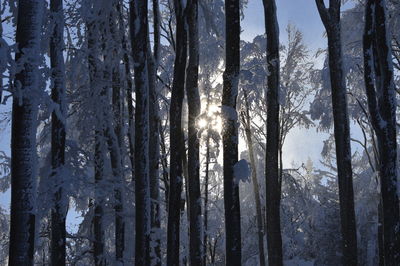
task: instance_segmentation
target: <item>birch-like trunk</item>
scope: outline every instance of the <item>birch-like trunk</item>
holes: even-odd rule
[[[16,62],[23,62],[21,71],[16,74],[13,93],[12,116],[11,143],[11,208],[9,258],[9,265],[33,265],[33,261],[35,229],[36,157],[36,139],[38,107],[40,92],[38,67],[39,69],[40,39],[44,5],[44,1],[38,0],[20,0],[18,4],[18,14],[16,36],[16,41],[18,48],[15,57]]]
[[[66,107],[65,89],[65,69],[63,53],[64,45],[64,38],[63,34],[64,28],[64,24],[63,5],[62,0],[51,0],[50,5],[50,9],[53,25],[53,32],[50,41],[50,59],[53,85],[52,90],[52,99],[54,103],[58,105],[57,110],[53,110],[51,122],[52,126],[51,143],[52,169],[52,176],[54,187],[54,206],[51,211],[51,261],[52,265],[65,265],[66,249],[66,217],[68,209],[68,200],[64,194],[63,187],[65,180],[62,172],[65,162],[66,117],[67,113]]]
[[[357,238],[354,205],[353,183],[351,158],[350,135],[349,121],[347,103],[345,77],[343,71],[343,60],[341,38],[340,11],[341,0],[330,0],[329,5],[329,9],[325,7],[323,0],[315,0],[323,23],[327,32],[328,40],[329,65],[332,97],[332,103],[334,123],[334,131],[336,152],[338,176],[340,209],[341,227],[343,245],[343,261],[344,265],[357,265]]]
[[[226,265],[241,265],[241,231],[240,210],[239,187],[239,182],[234,175],[234,167],[238,160],[238,119],[236,109],[236,102],[238,90],[238,83],[240,67],[240,7],[239,0],[225,0],[226,25],[225,70],[223,76],[222,112],[223,128],[222,136],[223,146],[223,163],[224,185],[225,223]]]

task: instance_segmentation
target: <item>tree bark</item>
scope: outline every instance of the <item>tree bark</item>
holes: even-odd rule
[[[267,65],[269,74],[267,84],[267,134],[265,176],[266,174],[266,210],[268,258],[269,265],[276,265],[278,266],[283,264],[282,249],[282,242],[280,222],[280,199],[279,164],[278,160],[279,152],[279,104],[278,100],[279,94],[280,75],[279,52],[279,29],[276,14],[276,5],[274,0],[263,0],[265,19],[265,24],[267,39]]]
[[[343,246],[343,261],[344,265],[357,265],[357,243],[356,224],[354,206],[353,184],[351,158],[350,135],[348,111],[347,106],[346,88],[345,77],[343,73],[343,60],[341,39],[340,12],[341,0],[330,0],[329,8],[327,9],[322,0],[315,0],[323,23],[327,32],[328,40],[329,65],[332,96],[332,103],[334,123],[334,131],[336,151],[338,175],[341,227]]]
[[[202,253],[203,253],[201,240],[202,232],[201,203],[200,180],[200,168],[199,147],[198,128],[197,130],[196,120],[200,113],[201,108],[200,101],[200,96],[198,86],[199,58],[198,14],[198,0],[189,0],[187,4],[188,12],[188,21],[189,31],[188,35],[189,45],[189,56],[186,80],[186,88],[188,103],[188,151],[188,176],[189,198],[188,206],[190,218],[189,222],[190,256],[190,265],[201,265],[202,261]]]
[[[223,142],[223,164],[224,186],[225,221],[226,253],[226,265],[241,265],[241,227],[240,212],[239,183],[234,174],[234,167],[238,160],[238,121],[236,109],[236,104],[240,66],[240,7],[239,0],[225,0],[226,26],[226,45],[225,70],[223,76],[222,112],[223,128],[222,136]]]
[[[18,6],[18,14],[16,36],[16,40],[18,47],[15,57],[16,61],[24,62],[21,71],[16,74],[12,108],[11,156],[11,208],[9,258],[9,265],[33,265],[34,244],[35,234],[35,214],[36,152],[36,140],[38,105],[40,92],[38,66],[39,68],[40,41],[44,2],[40,0],[20,0]]]
[[[65,265],[66,249],[66,216],[68,209],[68,200],[64,194],[63,188],[64,182],[64,177],[62,172],[65,162],[66,117],[67,109],[65,95],[65,70],[63,53],[64,45],[64,38],[63,34],[64,28],[64,24],[63,5],[62,0],[51,0],[50,5],[50,10],[54,27],[50,42],[50,59],[52,74],[53,85],[52,90],[52,99],[54,103],[58,105],[56,110],[52,111],[52,117],[51,121],[52,125],[51,144],[52,168],[52,177],[54,184],[54,206],[51,211],[51,261],[52,265]]]
[[[151,218],[150,195],[149,164],[149,99],[148,66],[148,19],[147,15],[148,11],[148,1],[130,0],[130,10],[131,16],[130,27],[134,65],[136,97],[135,128],[135,169],[136,173],[135,180],[136,216],[136,230],[135,253],[135,265],[139,266],[146,265],[150,265],[150,222]]]
[[[384,265],[398,265],[400,262],[400,225],[399,202],[397,187],[397,150],[396,127],[396,100],[393,73],[391,45],[386,26],[386,3],[382,0],[368,0],[366,4],[365,15],[365,28],[363,42],[364,66],[364,74],[366,91],[371,122],[377,138],[379,154],[379,171],[381,188],[383,223],[383,255]]]
[[[186,9],[182,5],[182,1],[178,0],[174,0],[174,4],[176,19],[176,55],[174,65],[173,82],[170,109],[170,177],[168,207],[167,251],[167,265],[172,266],[179,266],[179,261],[180,233],[179,234],[180,220],[180,210],[182,186],[183,179],[182,172],[182,140],[182,129],[182,107],[184,95],[185,72],[187,55],[187,38],[186,17]]]
[[[160,36],[160,22],[159,5],[158,0],[153,0],[153,20],[154,38],[153,53],[151,50],[150,45],[150,41],[148,42],[149,60],[149,100],[151,104],[149,106],[149,128],[150,132],[149,143],[149,171],[150,185],[151,207],[151,225],[152,235],[151,233],[152,248],[151,255],[152,265],[161,265],[161,243],[159,233],[161,221],[160,220],[160,207],[159,202],[160,198],[159,187],[159,170],[160,150],[159,127],[158,101],[157,88],[157,73],[159,56]]]

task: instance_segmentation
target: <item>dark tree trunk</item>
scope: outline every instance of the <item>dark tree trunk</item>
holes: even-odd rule
[[[364,53],[364,72],[366,92],[368,100],[368,105],[371,122],[375,132],[377,139],[379,154],[379,171],[381,188],[383,223],[383,251],[384,265],[400,265],[400,225],[399,202],[397,187],[397,150],[396,127],[396,100],[393,76],[393,68],[391,58],[392,55],[390,41],[386,26],[386,3],[382,0],[368,0],[366,5],[365,18],[366,23],[365,27],[363,43]]]
[[[236,109],[236,104],[240,66],[240,13],[239,0],[225,0],[226,27],[226,56],[225,58],[226,66],[223,76],[222,112],[223,126],[223,131],[222,135],[223,143],[223,163],[224,185],[225,221],[226,253],[226,265],[241,265],[241,230],[240,211],[239,188],[239,182],[234,175],[234,167],[238,160],[238,121]]]
[[[54,206],[51,212],[51,261],[52,265],[65,265],[66,249],[66,216],[68,209],[68,200],[63,192],[64,178],[62,175],[62,169],[65,163],[65,150],[66,128],[66,115],[65,82],[65,70],[63,54],[64,44],[63,38],[64,24],[63,5],[62,0],[51,0],[50,7],[54,29],[50,41],[50,57],[53,83],[52,92],[52,99],[57,106],[58,110],[53,111],[52,116],[51,154],[52,158],[52,177],[54,184]]]
[[[199,141],[196,120],[200,113],[201,108],[200,101],[200,96],[198,86],[199,56],[198,16],[198,0],[189,0],[187,4],[188,12],[188,21],[189,31],[188,35],[189,45],[189,58],[186,75],[186,87],[188,103],[188,162],[188,178],[189,198],[188,205],[190,220],[189,218],[190,260],[190,265],[201,265],[202,259],[202,245],[201,241],[202,231],[201,204],[200,179]]]
[[[179,261],[180,237],[179,233],[180,221],[180,210],[182,186],[183,179],[182,172],[182,140],[182,129],[182,107],[184,95],[185,74],[187,51],[187,43],[186,12],[180,0],[174,0],[174,5],[176,17],[176,56],[174,64],[174,74],[171,99],[170,112],[170,176],[168,210],[167,254],[167,265],[172,266],[179,266]]]
[[[269,265],[274,265],[278,266],[283,264],[282,257],[282,242],[280,222],[280,198],[279,165],[279,140],[280,136],[279,131],[279,104],[278,100],[279,94],[279,79],[280,75],[279,71],[279,29],[276,14],[276,5],[274,0],[263,0],[265,19],[265,24],[267,39],[267,65],[269,74],[267,84],[267,134],[265,176],[266,174],[266,212],[268,259]]]
[[[258,231],[258,236],[259,258],[259,266],[265,266],[264,243],[263,217],[262,212],[260,196],[260,191],[259,184],[257,176],[257,169],[255,157],[254,152],[254,148],[252,136],[251,127],[250,106],[248,100],[247,92],[243,89],[243,93],[245,104],[245,109],[241,115],[242,122],[245,132],[246,141],[247,143],[249,156],[252,170],[251,169],[253,187],[254,195],[256,210],[256,216]]]
[[[148,19],[147,15],[148,9],[148,5],[147,1],[131,0],[130,5],[130,10],[131,16],[130,27],[134,65],[136,97],[135,124],[135,174],[136,224],[135,259],[136,266],[150,265],[150,222],[151,218],[150,197],[149,166],[149,159],[148,155],[149,149],[149,99],[148,66]]]
[[[18,49],[15,56],[17,63],[21,60],[25,62],[22,66],[21,71],[16,74],[15,84],[19,84],[19,90],[14,92],[12,110],[11,155],[11,209],[9,259],[9,265],[33,265],[34,242],[35,236],[35,216],[36,150],[36,140],[38,105],[39,101],[38,96],[40,95],[38,65],[39,65],[40,41],[44,2],[40,0],[20,0],[18,3],[18,15],[16,35],[16,41],[18,45]]]
[[[327,9],[322,0],[315,0],[328,37],[328,43],[329,63],[332,97],[332,103],[334,123],[334,131],[336,151],[338,176],[340,209],[342,239],[343,243],[343,261],[344,265],[357,265],[357,238],[354,205],[353,184],[351,158],[350,135],[345,79],[343,72],[343,61],[341,40],[340,11],[340,0],[330,0],[329,8]]]
[[[159,201],[160,197],[159,188],[159,168],[160,150],[159,127],[158,100],[156,81],[158,65],[160,34],[160,22],[159,5],[158,0],[153,0],[153,18],[154,40],[153,53],[151,52],[150,43],[148,48],[149,52],[149,103],[150,101],[149,110],[149,130],[150,134],[149,139],[149,171],[150,185],[151,207],[151,228],[152,232],[151,236],[152,246],[151,256],[152,265],[161,265],[161,242],[159,237],[160,223],[160,208]]]
[[[97,43],[100,35],[100,24],[98,20],[93,19],[87,23],[88,53],[88,59],[89,75],[92,97],[94,97],[101,103],[93,109],[95,121],[94,138],[94,172],[95,176],[94,201],[93,207],[94,211],[93,222],[93,234],[94,238],[93,243],[93,252],[94,262],[96,266],[102,266],[106,264],[104,253],[104,245],[105,245],[103,221],[104,211],[104,170],[105,156],[104,152],[106,149],[104,141],[105,137],[103,123],[103,113],[99,106],[105,105],[105,91],[103,85],[99,82],[102,78],[103,74],[98,63],[97,59],[100,53],[99,47]],[[100,16],[100,10],[94,10],[94,14]]]

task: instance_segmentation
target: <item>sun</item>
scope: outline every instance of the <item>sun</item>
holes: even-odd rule
[[[204,118],[202,118],[198,120],[197,125],[200,129],[204,129],[207,125],[208,124],[206,119]]]

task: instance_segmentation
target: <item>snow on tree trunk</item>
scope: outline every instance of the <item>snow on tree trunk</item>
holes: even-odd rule
[[[148,55],[148,5],[147,1],[133,0],[130,3],[130,27],[132,48],[134,64],[135,85],[136,93],[135,130],[135,181],[136,229],[135,252],[135,264],[138,266],[150,264],[150,225],[151,219],[150,196],[149,167],[149,106]]]
[[[276,14],[276,5],[274,0],[263,0],[264,8],[265,24],[267,39],[267,65],[269,74],[267,84],[267,133],[266,156],[265,172],[266,176],[266,212],[268,259],[269,265],[282,265],[282,242],[280,222],[280,190],[278,158],[279,154],[279,140],[280,136],[279,131],[279,80],[280,76],[279,69],[279,29]]]
[[[332,103],[334,123],[334,131],[336,151],[338,178],[342,238],[343,244],[343,263],[346,265],[357,265],[357,240],[354,204],[352,169],[351,158],[350,135],[349,121],[347,103],[345,77],[343,73],[343,60],[341,38],[340,13],[340,0],[330,0],[329,8],[327,9],[322,0],[316,0],[319,13],[327,32],[328,41],[329,64],[332,98]]]
[[[365,84],[369,111],[371,122],[377,137],[379,160],[379,170],[381,190],[383,221],[383,259],[385,265],[398,265],[400,262],[400,224],[399,203],[397,182],[397,150],[396,127],[396,100],[393,76],[393,68],[391,58],[392,52],[386,24],[386,5],[385,1],[381,0],[376,1],[368,0],[366,4],[365,15],[365,28],[363,41],[364,71]],[[374,79],[380,81],[374,83]]]
[[[223,76],[222,112],[223,128],[222,136],[223,144],[223,167],[224,183],[225,225],[226,265],[241,265],[241,229],[240,212],[239,183],[235,182],[234,167],[238,160],[238,121],[236,110],[236,104],[240,66],[240,9],[239,0],[226,0],[225,5],[226,23],[225,27],[226,31],[225,55],[225,70]]]
[[[176,19],[176,55],[174,65],[173,81],[170,108],[170,182],[169,187],[168,210],[167,245],[167,264],[171,266],[178,266],[180,263],[179,255],[180,251],[180,210],[182,186],[183,181],[182,168],[182,108],[184,95],[185,73],[187,54],[187,33],[185,9],[181,0],[174,0],[174,4]]]
[[[196,120],[200,113],[201,108],[200,101],[200,96],[198,86],[199,58],[198,14],[198,0],[189,0],[187,6],[188,10],[189,42],[189,58],[187,70],[186,87],[189,114],[188,115],[188,178],[189,198],[188,203],[189,217],[189,235],[190,265],[201,265],[202,261],[202,255],[203,251],[202,240],[201,196],[200,185],[200,170],[199,147],[199,140]]]
[[[51,0],[50,7],[53,25],[53,32],[50,41],[50,58],[52,74],[52,101],[57,104],[56,108],[53,112],[51,121],[52,125],[51,144],[52,168],[52,176],[54,187],[54,206],[51,211],[51,261],[52,265],[65,265],[66,249],[66,216],[68,209],[68,200],[63,190],[65,175],[64,177],[63,169],[65,162],[66,117],[67,111],[65,92],[65,70],[63,53],[64,45],[64,38],[63,34],[64,28],[64,24],[63,5],[62,0]]]
[[[21,70],[16,74],[13,93],[12,116],[11,143],[11,209],[9,259],[9,265],[33,265],[33,260],[35,233],[35,209],[36,177],[36,140],[38,105],[40,95],[38,65],[39,65],[40,43],[41,30],[44,7],[44,1],[38,0],[20,0],[18,3],[18,14],[16,36],[16,40],[18,47],[15,57],[16,62],[20,64]]]

